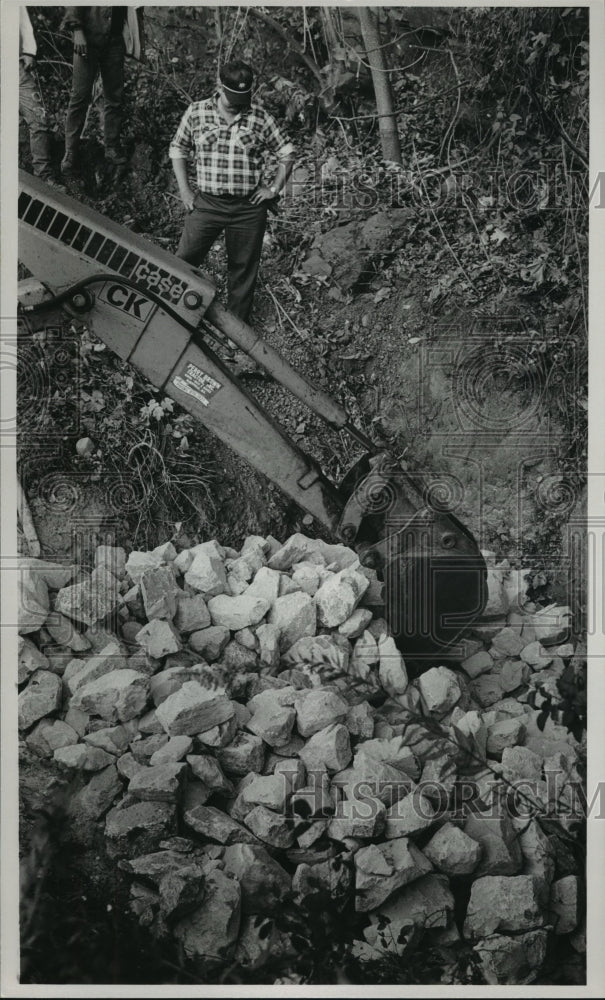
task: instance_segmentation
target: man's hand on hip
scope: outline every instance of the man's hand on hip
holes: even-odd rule
[[[183,203],[187,212],[191,212],[194,208],[195,194],[190,188],[180,191],[180,195]]]
[[[87,58],[87,43],[85,35],[82,29],[74,29],[73,38],[74,52],[83,58]]]
[[[20,60],[22,62],[24,70],[28,73],[32,72],[36,67],[36,59],[33,55],[25,53],[21,55]]]
[[[265,185],[260,185],[253,193],[250,198],[250,202],[255,205],[261,204],[262,202],[272,200],[277,197],[275,190]]]

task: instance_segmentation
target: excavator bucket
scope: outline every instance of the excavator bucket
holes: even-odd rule
[[[362,564],[375,569],[383,585],[384,613],[398,646],[405,656],[418,661],[458,658],[461,652],[459,640],[484,610],[487,598],[487,569],[477,543],[466,527],[450,512],[430,503],[430,491],[421,491],[413,476],[402,470],[387,454],[371,457],[365,456],[347,476],[341,485],[348,498],[340,523],[342,537],[358,551]]]

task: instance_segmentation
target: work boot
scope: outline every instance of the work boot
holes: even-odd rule
[[[61,174],[65,177],[69,178],[75,176],[75,167],[76,155],[73,150],[66,151],[60,165]]]
[[[66,193],[66,188],[51,174],[40,174],[40,179],[50,187],[62,193]]]
[[[116,147],[106,147],[105,152],[105,158],[108,163],[117,166],[127,164],[127,157],[122,151],[122,150]]]

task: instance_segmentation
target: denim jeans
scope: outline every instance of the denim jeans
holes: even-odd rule
[[[92,95],[93,86],[99,69],[102,77],[104,101],[104,138],[106,148],[115,148],[119,143],[122,120],[122,108],[124,89],[124,66],[125,48],[122,36],[109,37],[104,46],[93,46],[88,42],[86,59],[74,52],[72,87],[66,120],[65,133],[65,151],[67,155],[77,151],[82,130]]]
[[[227,256],[228,309],[244,322],[248,320],[252,304],[261,256],[267,215],[266,204],[252,205],[248,197],[218,196],[197,192],[193,210],[186,215],[184,227],[176,256],[196,266],[200,266],[217,237],[224,231]]]
[[[19,67],[19,111],[28,126],[30,135],[30,146],[34,172],[38,176],[45,178],[52,175],[50,132],[46,111],[42,99],[38,77],[36,71],[26,71],[21,61]]]

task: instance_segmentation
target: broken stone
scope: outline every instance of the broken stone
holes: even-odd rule
[[[84,736],[84,741],[89,744],[100,748],[108,753],[116,756],[126,751],[132,737],[124,726],[116,726],[95,731]]]
[[[522,649],[520,654],[522,661],[534,670],[540,670],[550,666],[553,657],[549,655],[540,641],[537,640],[528,644]]]
[[[356,910],[363,912],[374,910],[398,889],[432,870],[432,865],[413,843],[406,838],[400,838],[389,842],[360,849],[355,855],[356,883]]]
[[[162,725],[157,716],[155,709],[154,709],[141,716],[138,723],[139,731],[144,734],[154,735],[163,734],[164,730]]]
[[[120,645],[117,641],[113,641],[104,647],[98,655],[90,657],[86,660],[72,659],[63,673],[63,683],[67,691],[72,695],[81,687],[113,671],[127,668],[127,660],[121,653]]]
[[[111,723],[125,722],[141,714],[146,706],[149,693],[149,681],[146,675],[127,669],[113,671],[79,688],[73,698],[72,703],[74,707],[83,709],[93,715],[97,715]]]
[[[143,648],[147,654],[155,659],[160,659],[170,654],[175,653],[182,649],[182,643],[178,633],[171,622],[159,619],[154,619],[143,627],[136,635],[136,640]]]
[[[246,728],[272,747],[286,746],[289,742],[296,717],[296,711],[291,706],[282,704],[279,699],[277,691],[268,690],[257,696],[249,702],[248,707],[254,712],[251,718],[246,724]]]
[[[110,765],[93,775],[86,785],[70,798],[67,807],[67,811],[72,825],[72,829],[78,839],[89,841],[92,833],[91,826],[103,817],[112,806],[116,798],[122,791],[122,785],[115,765]]]
[[[195,681],[188,681],[180,689],[172,694],[156,708],[156,713],[166,732],[172,735],[193,735],[203,733],[233,717],[234,711],[232,703],[226,696],[223,688],[210,689]]]
[[[144,739],[136,739],[130,745],[130,749],[136,761],[141,764],[148,765],[152,755],[168,743],[169,738],[163,731],[162,734],[150,736]]]
[[[333,780],[334,785],[342,789],[347,799],[356,799],[360,791],[363,794],[377,797],[387,806],[408,793],[411,789],[413,783],[411,778],[400,769],[386,762],[379,760],[359,748],[355,754],[353,765],[334,775]]]
[[[392,637],[384,636],[378,640],[379,667],[379,678],[383,687],[391,697],[397,697],[405,694],[408,684],[408,676],[403,658]]]
[[[251,773],[258,773],[262,771],[265,753],[262,739],[258,736],[242,733],[238,733],[231,744],[217,750],[217,758],[222,768],[228,773],[241,776]]]
[[[155,675],[150,679],[150,693],[156,708],[170,696],[180,690],[184,683],[195,681],[205,686],[210,679],[210,672],[204,665],[200,664],[195,666],[178,666],[166,668]]]
[[[315,564],[303,561],[294,566],[292,574],[292,583],[299,589],[306,593],[310,596],[314,596],[327,574],[322,568]]]
[[[291,569],[296,562],[307,561],[309,556],[319,551],[319,546],[317,540],[311,539],[301,533],[297,533],[289,537],[287,541],[270,556],[268,563],[270,568],[281,571],[287,571]]]
[[[58,612],[54,611],[48,617],[45,624],[45,627],[54,642],[60,645],[67,646],[74,652],[84,652],[91,648],[91,642],[83,635],[76,630],[72,621]]]
[[[205,878],[202,870],[197,864],[191,864],[172,872],[168,872],[161,880],[159,885],[160,905],[160,915],[169,922],[180,919],[200,905],[204,896]]]
[[[95,556],[95,568],[105,568],[119,579],[123,578],[126,572],[126,554],[124,548],[118,546],[104,545],[100,545],[96,547]]]
[[[544,924],[544,887],[540,880],[530,875],[517,875],[515,876],[487,876],[477,879],[473,883],[464,926],[464,934],[466,938],[476,938],[499,931],[517,932],[534,929]]]
[[[363,680],[367,680],[370,676],[372,667],[377,666],[379,662],[379,655],[378,644],[376,639],[369,630],[365,630],[362,635],[355,643],[351,661],[350,672],[353,677],[357,677]]]
[[[114,808],[107,814],[105,826],[106,849],[110,858],[126,857],[131,858],[154,851],[162,839],[176,832],[177,819],[175,806],[171,803],[145,801],[121,808]]]
[[[522,685],[527,683],[529,676],[529,669],[526,663],[521,660],[506,660],[502,665],[500,672],[500,680],[503,691],[507,693],[515,690]]]
[[[499,674],[493,673],[487,673],[478,677],[471,681],[469,687],[472,695],[482,707],[487,708],[502,699],[504,692],[501,680]]]
[[[100,748],[83,744],[59,746],[53,753],[54,760],[60,765],[66,768],[85,771],[99,771],[109,766],[114,760],[113,756]]]
[[[279,666],[280,662],[279,636],[280,634],[279,629],[274,625],[266,623],[257,627],[256,634],[259,645],[259,659],[261,668],[265,668],[270,672],[275,672]]]
[[[259,568],[245,593],[252,598],[258,599],[266,601],[271,608],[279,596],[280,582],[281,573],[264,566]]]
[[[334,723],[343,722],[346,717],[348,709],[347,703],[332,690],[325,688],[317,688],[304,693],[296,699],[295,704],[297,727],[301,736],[308,737]]]
[[[418,833],[432,826],[439,817],[436,810],[427,796],[423,794],[421,786],[393,803],[386,812],[385,833],[386,839],[390,840]]]
[[[258,844],[257,839],[250,830],[240,824],[220,810],[214,807],[203,805],[199,805],[192,808],[185,808],[183,814],[185,822],[197,833],[210,840],[225,846],[238,843]]]
[[[379,798],[363,794],[359,799],[348,799],[338,802],[335,816],[329,821],[327,829],[328,836],[332,839],[342,841],[350,837],[363,839],[380,837],[384,829],[386,817],[386,808]]]
[[[79,571],[77,567],[73,565],[66,565],[38,558],[19,556],[19,570],[24,571],[29,570],[37,575],[45,583],[49,590],[58,590],[70,583],[74,577]]]
[[[504,720],[496,723],[488,728],[487,739],[487,754],[491,757],[499,758],[505,748],[513,747],[522,742],[526,731],[525,726],[520,718],[513,718]]]
[[[474,871],[477,866],[481,856],[481,846],[458,827],[448,822],[437,831],[423,849],[423,853],[434,865],[438,870],[449,876],[467,875]]]
[[[309,906],[323,906],[333,907],[337,910],[342,910],[349,901],[353,888],[353,872],[349,865],[345,863],[346,854],[342,854],[317,864],[311,864],[303,863],[298,866],[292,878],[292,891]]]
[[[18,574],[18,630],[20,634],[26,634],[37,631],[45,623],[50,609],[48,587],[41,575],[39,568],[21,564]]]
[[[447,927],[454,909],[454,898],[449,888],[447,880],[443,875],[428,874],[407,885],[371,915],[370,924],[364,931],[364,936],[367,942],[372,948],[381,953],[403,955],[408,945],[416,941],[417,937],[415,932]]]
[[[340,571],[324,582],[315,594],[315,601],[319,623],[324,626],[331,628],[341,625],[351,616],[369,586],[369,580],[361,573],[350,567]]]
[[[361,636],[372,620],[372,613],[368,609],[362,608],[357,608],[348,619],[338,626],[338,633],[346,638],[350,640],[356,639]]]
[[[440,665],[425,672],[418,679],[418,686],[426,711],[438,714],[445,714],[461,699],[462,691],[458,678],[454,672]]]
[[[27,746],[40,757],[50,757],[56,749],[78,743],[78,733],[67,723],[58,719],[52,720],[44,719],[35,726],[27,738]]]
[[[484,612],[484,616],[489,618],[504,615],[508,612],[509,607],[509,603],[504,584],[504,581],[508,574],[509,569],[508,562],[504,567],[487,564],[487,587],[488,597],[486,606]]]
[[[374,734],[374,721],[373,710],[367,701],[363,701],[351,707],[348,711],[345,719],[345,723],[351,735],[362,740],[370,740]]]
[[[572,611],[569,607],[552,605],[533,614],[531,618],[531,622],[535,638],[541,641],[544,646],[557,645],[566,640],[571,626]]]
[[[230,639],[230,634],[229,629],[222,626],[210,626],[194,633],[189,636],[189,644],[192,649],[210,663],[219,659]]]
[[[314,636],[316,632],[317,622],[316,606],[313,599],[308,595],[302,592],[297,592],[278,597],[270,610],[268,622],[276,627],[279,631],[280,651],[285,652],[300,639],[306,636]]]
[[[20,685],[26,681],[37,669],[49,669],[49,660],[38,648],[32,641],[19,635],[18,640],[18,668],[17,683]]]
[[[293,843],[294,835],[292,824],[285,815],[274,812],[262,805],[257,805],[246,816],[246,825],[261,841],[277,848],[287,848]]]
[[[257,656],[255,652],[246,648],[235,640],[227,643],[221,660],[223,665],[230,673],[243,672],[254,670],[257,664]]]
[[[312,735],[300,753],[300,757],[308,770],[321,770],[325,768],[331,772],[342,771],[348,764],[352,757],[348,727],[341,724],[332,724]]]
[[[188,736],[173,736],[161,747],[152,754],[149,762],[152,767],[167,764],[177,763],[183,759],[191,751],[193,744],[192,739]]]
[[[163,561],[161,556],[153,552],[132,551],[129,555],[125,565],[126,572],[134,584],[139,584],[143,574],[147,571],[161,566]]]
[[[553,847],[549,839],[542,829],[538,821],[533,819],[528,822],[526,818],[519,818],[514,825],[522,824],[519,830],[519,842],[523,857],[522,874],[532,875],[543,880],[546,885],[550,885],[553,879],[555,870],[555,859]]]
[[[283,774],[255,775],[242,791],[240,796],[242,805],[251,808],[260,805],[277,812],[284,811],[292,790]]]
[[[233,631],[256,625],[260,622],[269,609],[269,603],[262,598],[251,596],[246,593],[237,597],[230,597],[224,594],[210,599],[208,603],[208,607],[211,617],[214,626],[222,626]]]
[[[181,593],[176,583],[174,574],[169,567],[163,565],[156,568],[148,570],[143,574],[140,580],[140,587],[146,615],[149,620],[156,619],[165,619],[172,620],[175,616],[177,609],[177,597]]]
[[[225,568],[222,559],[218,557],[216,553],[209,550],[200,550],[195,553],[192,561],[184,575],[185,582],[196,591],[200,592],[206,600],[226,593],[227,586],[227,578]]]
[[[70,706],[65,716],[64,721],[74,729],[78,736],[83,737],[86,733],[89,722],[89,715],[81,710],[77,709],[70,705]]]
[[[578,877],[574,875],[567,875],[553,883],[551,887],[549,906],[549,921],[553,926],[554,934],[559,935],[568,934],[575,930],[579,921]]]
[[[211,625],[211,617],[203,597],[199,594],[189,595],[178,592],[176,612],[174,622],[176,629],[182,634],[194,633]]]
[[[31,675],[28,685],[18,696],[18,723],[19,729],[27,729],[36,722],[60,708],[62,699],[62,690],[61,679],[52,672],[40,669],[36,671]]]
[[[231,744],[236,736],[238,727],[238,718],[235,712],[235,703],[231,702],[234,712],[232,717],[226,721],[205,731],[196,734],[196,741],[204,747],[220,748]]]
[[[504,747],[502,754],[502,777],[508,781],[513,782],[525,779],[532,781],[538,781],[542,774],[542,758],[526,747],[520,746]]]
[[[519,655],[527,644],[517,628],[507,626],[497,633],[492,640],[492,646],[498,653],[508,657],[514,657]]]
[[[473,679],[490,670],[493,668],[493,659],[488,652],[482,648],[474,653],[466,659],[461,662],[461,667],[470,678]]]
[[[238,883],[220,871],[215,870],[207,873],[205,880],[204,903],[197,910],[183,918],[174,925],[174,934],[181,943],[187,957],[193,960],[203,960],[206,967],[212,968],[229,959],[235,949],[240,926],[240,891]]]
[[[487,731],[482,718],[477,711],[469,711],[459,716],[452,726],[453,733],[459,746],[466,751],[473,762],[479,760],[484,761],[486,756],[487,738]]]
[[[537,978],[546,957],[548,934],[543,930],[535,930],[515,937],[509,937],[505,935],[494,935],[479,941],[473,950],[477,952],[486,982],[491,985],[523,985],[531,983]]]
[[[72,619],[91,625],[104,619],[117,608],[119,600],[119,582],[115,576],[104,567],[92,571],[88,580],[61,589],[56,596],[55,609]]]
[[[464,825],[464,832],[472,839],[480,844],[482,851],[481,860],[475,872],[475,876],[486,875],[513,875],[521,870],[522,864],[522,855],[516,832],[508,815],[497,816],[477,812],[468,816]]]
[[[152,554],[160,556],[163,561],[167,563],[173,562],[177,556],[177,550],[171,541],[167,541],[157,546],[152,550]]]
[[[187,768],[186,764],[173,762],[157,765],[138,772],[130,781],[128,789],[129,793],[138,799],[147,801],[174,802],[178,800],[186,773]]]
[[[231,782],[226,778],[217,760],[212,757],[205,755],[195,755],[189,754],[186,759],[194,776],[206,786],[211,791],[223,791],[230,795],[232,789]]]

